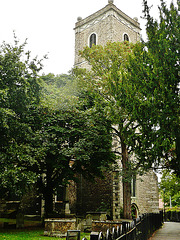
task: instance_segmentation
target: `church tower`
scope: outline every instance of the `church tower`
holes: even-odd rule
[[[75,58],[74,67],[89,68],[88,63],[79,55],[79,51],[82,51],[85,46],[93,47],[91,45],[100,45],[104,46],[108,41],[115,42],[129,41],[130,42],[135,43],[140,40],[140,25],[137,18],[132,19],[115,6],[112,0],[108,0],[108,4],[105,7],[84,19],[78,16],[78,20],[75,25]],[[106,208],[109,216],[113,219],[116,220],[120,219],[122,214],[123,195],[122,188],[122,179],[118,169],[105,173],[105,179],[96,179],[96,183],[91,183],[82,178],[76,186],[76,193],[69,195],[75,196],[70,202],[72,212],[81,215],[90,212],[97,212],[97,210]],[[131,202],[135,216],[141,213],[152,212],[158,212],[159,196],[158,191],[157,176],[151,171],[142,176],[136,176],[132,179]],[[119,167],[121,166],[120,160],[117,159]]]
[[[108,0],[108,3],[105,7],[84,19],[78,17],[77,22],[74,29],[75,31],[75,60],[74,65],[79,67],[83,67],[83,68],[87,67],[87,63],[79,56],[79,51],[82,50],[86,46],[91,47],[93,44],[98,45],[105,45],[109,41],[113,42],[122,41],[129,41],[135,43],[140,40],[140,25],[137,18],[132,19],[124,13],[113,4],[113,0]]]

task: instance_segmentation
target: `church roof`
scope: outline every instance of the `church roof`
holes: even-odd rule
[[[140,25],[137,19],[133,19],[127,15],[119,9],[112,3],[110,3],[105,6],[105,7],[89,16],[83,19],[79,18],[78,17],[78,22],[76,22],[74,30],[75,29],[80,28],[84,25],[91,25],[96,23],[96,21],[98,22],[104,18],[110,15],[112,15],[117,18],[117,20],[123,23],[131,28],[133,27],[139,30],[140,30]],[[96,20],[99,19],[99,21]]]

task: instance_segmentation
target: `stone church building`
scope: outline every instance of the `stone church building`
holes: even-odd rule
[[[114,5],[113,0],[109,0],[107,5],[105,7],[84,19],[79,17],[74,29],[75,31],[75,66],[83,68],[88,68],[87,62],[77,54],[82,50],[86,46],[92,47],[92,44],[99,45],[104,45],[107,41],[116,42],[128,41],[135,43],[140,40],[140,25],[137,18],[132,19]],[[120,219],[122,216],[122,206],[123,198],[121,177],[119,173],[121,171],[117,169],[114,171],[110,170],[106,175],[104,180],[96,179],[96,183],[89,183],[80,176],[80,180],[78,184],[72,183],[68,188],[68,196],[66,195],[69,207],[65,206],[67,211],[80,215],[90,212],[107,211],[108,215],[114,220]],[[131,195],[132,205],[134,208],[134,212],[136,216],[143,213],[150,212],[159,212],[159,202],[158,183],[156,174],[152,171],[151,171],[140,177],[138,176],[134,177],[132,181],[132,188]]]

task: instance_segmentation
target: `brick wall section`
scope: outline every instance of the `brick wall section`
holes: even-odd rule
[[[110,173],[105,173],[105,179],[101,179],[97,178],[96,177],[95,182],[91,182],[81,177],[80,181],[77,185],[77,213],[80,215],[84,215],[88,212],[99,211],[105,211],[104,207],[109,209],[112,211],[108,213],[112,216],[112,212],[113,192],[113,179],[112,172],[108,172]]]
[[[69,183],[67,191],[68,191],[68,196],[70,208],[70,210],[72,214],[75,213],[76,213],[76,209],[77,195],[77,184],[73,181],[68,181],[71,183]]]

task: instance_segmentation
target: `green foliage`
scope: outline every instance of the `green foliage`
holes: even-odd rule
[[[101,202],[100,205],[96,210],[96,212],[105,212],[110,215],[111,209],[110,203]]]
[[[106,120],[103,111],[99,107],[98,111],[94,108],[93,98],[88,95],[89,93],[80,91],[76,83],[71,75],[61,75],[55,76],[52,74],[44,75],[40,78],[38,74],[42,66],[41,62],[36,59],[30,60],[30,52],[25,52],[26,43],[19,45],[15,37],[15,47],[5,43],[1,46],[0,63],[1,68],[0,77],[1,102],[0,115],[1,119],[0,126],[0,132],[2,137],[0,140],[0,161],[1,197],[19,196],[20,197],[34,188],[38,189],[38,194],[42,193],[45,200],[45,207],[46,215],[53,211],[53,194],[59,186],[66,185],[70,179],[75,179],[75,174],[80,173],[87,177],[101,176],[104,169],[108,167],[115,157],[111,152],[111,137],[109,134],[110,122]]]
[[[137,154],[133,162],[129,161],[126,162],[129,173],[125,172],[127,180],[131,181],[132,172],[136,171],[140,169],[145,169],[151,166],[147,160],[145,154],[147,151],[147,147],[143,143],[145,135],[141,128],[139,128],[140,124],[136,123],[135,115],[128,111],[133,102],[133,100],[137,98],[135,94],[133,99],[129,100],[128,96],[129,90],[128,79],[123,77],[123,72],[126,72],[126,68],[129,57],[132,53],[134,46],[127,42],[119,43],[112,43],[108,42],[104,47],[100,46],[94,46],[91,48],[85,48],[81,55],[89,62],[92,67],[90,71],[83,72],[82,70],[76,70],[79,77],[87,86],[96,96],[96,104],[103,104],[105,116],[113,123],[112,130],[113,133],[120,145],[115,150],[115,152],[121,159],[123,148],[118,148],[124,144],[125,147],[130,157],[132,153]],[[118,127],[114,127],[115,124]]]
[[[172,168],[179,174],[180,169],[179,158],[179,140],[180,136],[179,109],[179,41],[180,35],[179,31],[180,27],[180,19],[177,10],[172,3],[169,10],[163,1],[161,1],[160,14],[159,22],[151,17],[150,14],[149,8],[146,1],[144,1],[145,10],[144,10],[147,21],[146,29],[148,37],[148,41],[146,43],[136,44],[127,66],[127,71],[123,78],[128,78],[128,96],[129,102],[127,111],[131,113],[136,121],[141,124],[144,133],[146,133],[144,139],[143,144],[149,146],[149,159],[152,164],[154,162],[155,169],[160,163],[165,167]]]
[[[49,75],[44,75],[40,78],[43,80],[43,85],[42,94],[43,96],[41,100],[41,103],[45,106],[52,109],[58,109],[67,108],[77,104],[78,100],[77,96],[78,96],[80,90],[79,90],[75,80],[72,75],[63,74],[59,75],[56,76],[52,74],[47,74]]]
[[[14,45],[11,45],[4,42],[0,47],[0,93],[1,91],[0,100],[0,136],[1,134],[0,143],[0,168],[1,190],[2,196],[9,193],[10,190],[19,194],[33,183],[35,176],[24,171],[23,167],[16,165],[22,155],[21,147],[24,148],[26,140],[25,140],[30,128],[24,121],[24,117],[32,105],[38,104],[40,97],[40,88],[41,88],[39,80],[38,73],[42,68],[42,61],[35,58],[31,61],[30,53],[29,51],[25,52],[26,42],[20,44],[15,35],[14,38]],[[30,159],[27,155],[23,158]]]
[[[67,85],[72,82],[72,76],[69,74],[70,75],[66,74],[55,75],[57,76],[53,75],[55,74],[50,73],[46,75],[44,75],[43,73],[42,78],[47,85],[53,85],[57,88],[62,88],[66,86]]]
[[[178,172],[179,166],[178,158],[174,157],[173,145],[176,143],[176,157],[178,148],[179,134],[179,28],[179,16],[173,4],[171,4],[170,11],[161,0],[160,17],[160,23],[152,18],[149,12],[149,8],[146,1],[144,1],[144,11],[147,22],[146,28],[148,37],[147,43],[139,43],[132,45],[127,42],[119,43],[113,43],[109,42],[104,46],[94,46],[91,48],[86,47],[80,54],[88,61],[91,67],[90,71],[80,70],[75,70],[80,79],[85,83],[90,90],[95,92],[97,96],[97,106],[100,98],[103,103],[104,107],[104,112],[113,125],[112,130],[113,135],[119,143],[118,147],[114,148],[114,152],[118,155],[122,163],[122,168],[123,184],[127,183],[128,186],[124,186],[126,193],[124,191],[124,199],[126,196],[129,202],[123,205],[129,205],[129,217],[130,215],[130,191],[128,191],[133,172],[147,170],[153,166],[155,168],[162,164],[162,159],[166,159],[166,165],[168,164]]]
[[[136,214],[137,209],[136,208],[133,204],[131,207],[131,212],[133,220],[134,219],[137,217]]]
[[[170,172],[171,171],[164,170],[163,173],[160,184],[160,190],[162,198],[165,203],[166,207],[170,206],[170,199],[171,197],[171,201],[172,207],[180,207],[180,178],[175,175],[174,173]]]
[[[113,149],[114,152],[121,161],[122,165],[123,186],[124,192],[123,198],[124,202],[124,209],[126,206],[129,210],[124,210],[124,214],[125,218],[131,218],[131,211],[130,200],[131,196],[130,192],[132,175],[140,169],[146,168],[144,157],[140,162],[138,158],[134,159],[133,153],[136,153],[137,143],[141,140],[141,136],[137,130],[138,126],[130,114],[126,110],[126,106],[128,102],[126,91],[127,81],[122,78],[122,71],[124,71],[129,57],[132,53],[133,45],[128,42],[119,43],[121,42],[113,43],[109,42],[104,46],[94,46],[91,48],[86,47],[82,53],[81,51],[81,56],[85,58],[89,63],[91,67],[91,70],[87,70],[77,69],[74,70],[78,77],[79,81],[85,85],[88,91],[94,93],[96,104],[96,108],[103,106],[103,112],[106,117],[111,123],[111,133],[117,144]]]
[[[114,158],[113,154],[111,152],[111,137],[109,133],[109,128],[110,122],[106,120],[101,109],[97,110],[93,108],[93,102],[92,98],[89,105],[89,93],[85,92],[79,91],[73,78],[68,76],[68,83],[61,87],[57,88],[58,77],[57,81],[51,82],[51,84],[44,85],[43,92],[43,96],[40,106],[31,112],[31,116],[27,118],[27,121],[33,130],[31,135],[29,144],[31,144],[35,161],[32,168],[40,177],[38,183],[39,189],[43,194],[45,198],[47,207],[46,212],[52,211],[52,199],[54,191],[60,186],[67,184],[70,179],[76,180],[74,176],[78,173],[82,173],[85,177],[92,178],[95,176],[102,176],[103,169],[107,168]]]
[[[97,154],[107,154],[110,147],[110,141],[111,139],[108,134],[108,122],[105,123],[101,113],[89,111],[88,113],[75,108],[69,109],[52,110],[41,107],[39,109],[35,109],[31,116],[31,123],[29,118],[28,121],[33,131],[29,142],[32,149],[34,157],[36,158],[35,164],[38,167],[34,167],[34,171],[39,171],[39,173],[43,173],[47,172],[47,166],[50,165],[51,170],[56,171],[52,174],[57,177],[53,180],[56,184],[63,179],[69,180],[71,173],[73,176],[75,168],[79,169],[81,171],[85,170],[88,172],[97,174],[101,165],[101,157]],[[75,161],[72,168],[68,165],[72,159]],[[94,168],[96,168],[96,173],[91,171]],[[98,162],[95,160],[100,157]],[[103,165],[106,165],[105,161]]]

